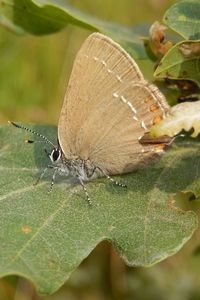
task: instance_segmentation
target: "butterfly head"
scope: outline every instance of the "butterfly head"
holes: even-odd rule
[[[51,152],[52,153],[47,153],[47,154],[49,158],[52,163],[52,164],[56,164],[60,162],[61,160],[61,153],[62,155],[61,150],[59,147],[55,147]]]

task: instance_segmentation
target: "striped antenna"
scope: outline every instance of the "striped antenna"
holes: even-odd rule
[[[16,123],[9,121],[9,123],[16,127],[27,131],[40,137],[45,141],[36,141],[37,142],[44,142],[48,143],[54,147],[55,149],[56,147],[48,138],[41,134],[33,130],[22,125],[20,125]],[[28,143],[34,143],[35,141],[31,140],[27,140]]]

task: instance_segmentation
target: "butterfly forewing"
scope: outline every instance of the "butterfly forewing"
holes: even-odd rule
[[[110,39],[98,33],[94,33],[87,38],[76,57],[66,93],[59,121],[59,129],[58,133],[60,142],[65,150],[65,154],[71,155],[69,154],[76,152],[77,135],[83,123],[92,113],[93,108],[95,108],[97,103],[100,104],[105,100],[105,96],[116,89],[115,87],[121,82],[122,78],[127,81],[134,80],[139,80],[143,78],[141,73],[134,61],[130,58],[128,54]]]
[[[100,34],[96,33],[89,36],[81,48],[75,60],[72,72],[67,89],[59,121],[58,130],[59,142],[66,158],[79,157],[84,160],[89,159],[94,165],[99,167],[111,174],[123,173],[131,171],[142,161],[147,157],[152,157],[155,153],[155,145],[142,145],[139,141],[140,139],[153,123],[156,117],[162,117],[169,108],[164,97],[155,86],[147,83],[144,79],[137,65],[125,51],[117,44],[110,39]]]

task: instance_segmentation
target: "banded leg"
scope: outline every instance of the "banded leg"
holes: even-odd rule
[[[118,186],[125,188],[127,188],[127,185],[121,183],[115,180],[111,177],[105,172],[100,168],[98,166],[98,169],[102,172],[104,176],[112,182],[116,184]]]
[[[37,185],[44,176],[45,175],[47,170],[50,168],[52,168],[51,164],[50,166],[49,164],[43,171],[39,177],[34,184],[35,185]]]
[[[58,170],[56,169],[58,168],[54,168],[54,172],[53,172],[51,184],[49,189],[48,193],[51,193],[53,188],[53,186],[55,182],[55,177]]]
[[[78,179],[80,183],[81,184],[86,196],[87,200],[87,201],[90,207],[92,204],[92,203],[86,188],[84,183],[81,178],[77,176]]]

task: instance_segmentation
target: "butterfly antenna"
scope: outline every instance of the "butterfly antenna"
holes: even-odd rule
[[[54,148],[56,148],[54,144],[47,138],[41,134],[33,130],[22,125],[20,125],[16,123],[9,121],[9,123],[16,127],[27,131],[40,137],[45,141],[44,142],[51,144]],[[27,140],[28,143],[34,143],[34,141],[32,140]],[[43,142],[43,141],[39,141],[42,142]]]

